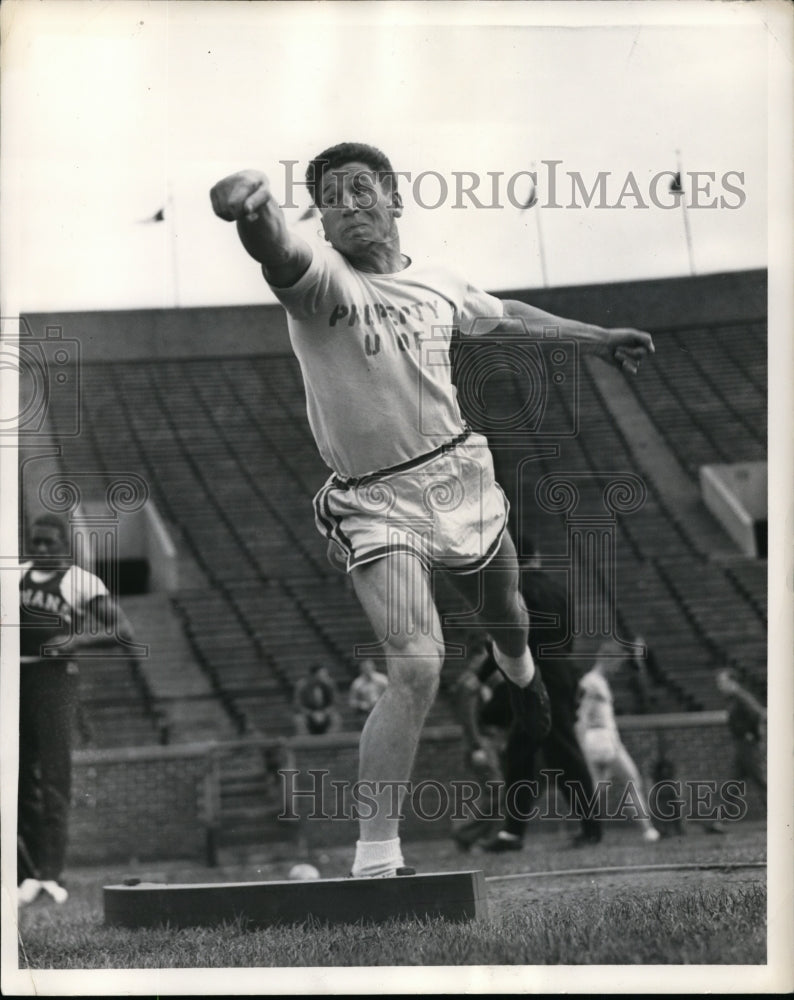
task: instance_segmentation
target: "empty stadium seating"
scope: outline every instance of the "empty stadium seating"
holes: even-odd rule
[[[182,625],[185,648],[206,679],[207,691],[234,730],[278,737],[291,732],[291,689],[315,661],[326,663],[339,687],[345,725],[353,725],[345,708],[347,687],[354,676],[353,647],[372,642],[371,631],[345,579],[327,564],[324,541],[315,529],[310,498],[327,476],[308,430],[299,368],[291,356],[95,363],[83,366],[84,433],[64,444],[65,469],[133,470],[145,479],[189,570],[177,592],[163,599]],[[600,584],[615,605],[624,637],[644,636],[655,656],[650,705],[660,711],[719,707],[712,670],[730,660],[760,692],[766,676],[766,564],[740,557],[714,560],[708,551],[714,524],[695,530],[651,476],[646,477],[647,497],[638,510],[615,519],[614,577],[606,574]],[[696,481],[698,467],[706,462],[764,458],[766,437],[765,332],[761,323],[657,331],[655,358],[630,385],[637,401],[685,472]],[[580,514],[604,513],[595,478],[600,471],[632,471],[631,431],[616,422],[586,365],[560,371],[578,379],[576,396],[564,379],[550,385],[544,421],[577,431],[560,436],[537,434],[521,444],[494,444],[497,469],[513,499],[519,484],[534,505],[517,531],[538,544],[545,555],[562,557],[567,549],[565,515],[540,508],[534,499],[534,482],[556,471],[574,475],[582,485]],[[141,726],[129,722],[129,741],[158,740],[160,732],[143,710]],[[454,719],[443,690],[430,721]],[[525,391],[515,373],[504,378],[497,393]],[[143,705],[153,694],[128,685],[123,697]],[[97,739],[110,743],[126,737],[111,723]],[[516,455],[525,456],[542,447],[516,480]],[[90,705],[94,681],[90,670],[84,683]],[[57,399],[51,415],[56,432],[59,418]],[[619,690],[618,704],[631,704]]]

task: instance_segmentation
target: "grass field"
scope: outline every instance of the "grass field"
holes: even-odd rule
[[[137,931],[103,926],[102,887],[130,875],[165,882],[247,881],[284,878],[295,855],[229,859],[215,870],[175,862],[66,872],[70,898],[62,907],[38,901],[20,912],[20,969],[149,969],[370,966],[689,964],[763,964],[766,959],[766,869],[756,864],[765,859],[765,827],[743,822],[724,836],[709,835],[693,826],[688,836],[645,845],[634,830],[610,829],[603,844],[572,851],[563,832],[539,835],[520,852],[496,856],[475,851],[465,856],[445,840],[405,845],[406,861],[425,871],[484,870],[488,883],[489,917],[462,926],[438,920],[328,927],[312,925],[249,931],[240,923],[209,929],[162,928]],[[344,875],[349,861],[349,848],[308,858],[328,877]],[[694,870],[653,870],[653,866],[675,864],[710,866]],[[644,871],[621,872],[620,866],[648,866]],[[506,879],[514,873],[531,873],[530,878]]]

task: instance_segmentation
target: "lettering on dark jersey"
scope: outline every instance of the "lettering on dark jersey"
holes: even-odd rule
[[[47,592],[37,588],[29,587],[21,591],[21,605],[27,610],[32,611],[38,609],[44,612],[63,617],[69,617],[69,606],[60,594]],[[47,616],[34,616],[38,618]]]
[[[20,653],[24,656],[43,656],[47,647],[69,633],[72,619],[73,609],[61,593],[60,586],[66,571],[57,573],[42,581],[37,582],[31,579],[30,571],[26,573],[20,583]]]

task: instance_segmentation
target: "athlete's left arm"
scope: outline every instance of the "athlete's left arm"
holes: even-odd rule
[[[633,374],[637,372],[640,362],[655,351],[651,335],[646,332],[630,328],[606,328],[558,316],[517,300],[504,300],[504,317],[498,326],[492,330],[490,336],[497,336],[501,333],[513,334],[532,331],[542,334],[543,330],[552,327],[558,331],[560,337],[575,340],[581,349]]]

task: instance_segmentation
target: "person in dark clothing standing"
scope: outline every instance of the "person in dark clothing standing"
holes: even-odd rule
[[[767,716],[766,710],[738,681],[736,673],[732,668],[724,668],[715,674],[716,687],[727,699],[727,725],[734,744],[733,777],[741,780],[750,779],[765,796],[767,786],[763,746],[764,740],[764,728]],[[725,835],[729,830],[720,820],[709,820],[701,826],[706,833]]]
[[[551,770],[562,772],[558,786],[575,808],[577,801],[572,796],[572,785],[588,800],[593,801],[594,789],[591,775],[574,732],[576,713],[576,697],[579,672],[567,655],[572,652],[573,640],[568,631],[569,603],[566,589],[540,568],[540,558],[536,555],[521,566],[521,591],[530,615],[529,645],[549,694],[551,709],[551,730],[542,745],[546,766]],[[521,783],[508,798],[505,823],[495,837],[483,844],[484,849],[495,853],[522,848],[527,816],[531,807],[531,790]],[[508,736],[504,759],[505,785],[508,790],[517,784],[537,777],[536,762],[538,747],[527,742],[519,731],[511,729]],[[601,838],[601,828],[596,818],[580,815],[581,831],[572,843],[577,846],[598,843]],[[541,647],[556,646],[557,657],[541,656]],[[492,713],[497,697],[492,698]]]
[[[762,727],[765,723],[767,714],[765,708],[747,691],[739,684],[735,672],[729,668],[717,672],[716,683],[718,688],[728,701],[728,727],[734,742],[734,765],[736,778],[752,780],[762,792],[766,792],[766,779],[762,746]]]
[[[71,563],[68,555],[69,537],[67,524],[56,516],[43,514],[33,522],[30,535],[31,560],[21,566],[20,591],[20,644],[18,842],[17,875],[19,904],[26,905],[43,893],[62,904],[69,894],[59,882],[66,854],[71,786],[71,745],[77,710],[77,658],[82,647],[132,640],[132,629],[98,577]]]

